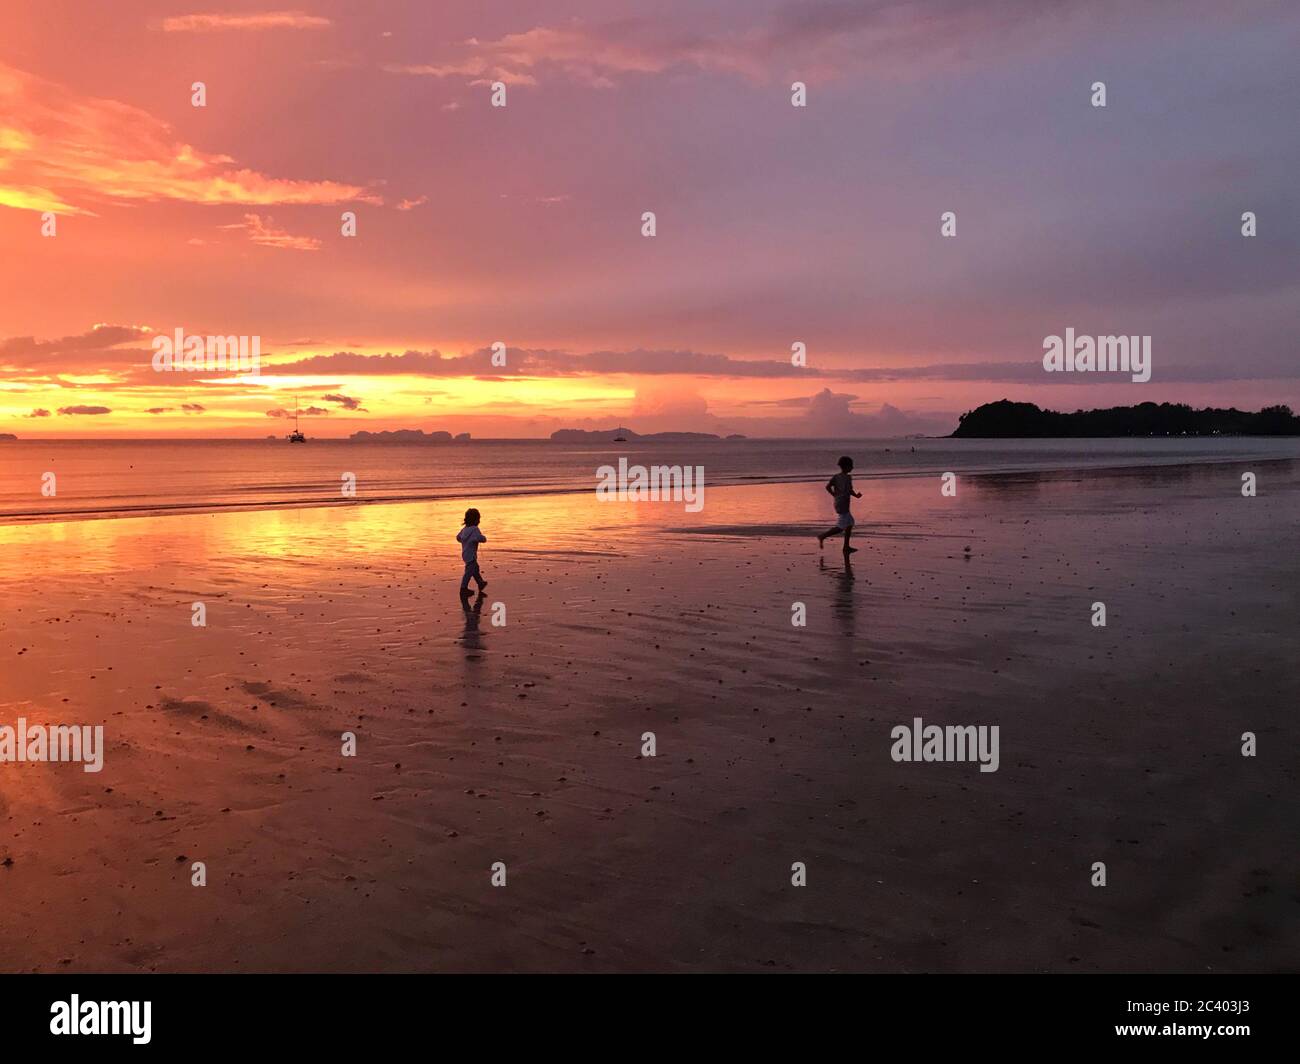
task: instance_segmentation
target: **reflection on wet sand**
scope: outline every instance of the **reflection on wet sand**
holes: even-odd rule
[[[481,590],[473,598],[472,606],[469,595],[460,595],[460,604],[464,614],[464,630],[459,643],[467,650],[466,660],[477,661],[483,648],[482,635],[480,631],[480,619],[486,595]]]
[[[1300,679],[1293,671],[1300,501],[1293,469],[1260,465],[1260,497],[1242,499],[1229,469],[1044,482],[1029,496],[963,488],[945,500],[934,478],[865,482],[855,556],[816,550],[828,510],[820,483],[709,490],[705,523],[669,504],[599,504],[589,495],[491,501],[482,559],[510,625],[483,629],[483,596],[454,608],[463,565],[455,539],[465,508],[479,500],[0,527],[0,724],[26,719],[104,728],[103,770],[91,776],[70,765],[0,765],[0,812],[6,820],[0,936],[13,967],[46,971],[755,969],[775,957],[788,969],[1114,969],[1279,968],[1294,956],[1292,835],[1299,808],[1282,757],[1243,763],[1229,739],[1251,730],[1283,750],[1295,746]],[[969,777],[892,763],[888,727],[915,717],[1000,725],[1005,757],[999,772]],[[1118,891],[1089,891],[1078,871],[1094,854],[1150,866]],[[786,891],[791,855],[813,855],[817,893]],[[509,861],[512,893],[488,889],[485,869]],[[179,856],[208,863],[208,887],[196,891]],[[1106,600],[1110,627],[1088,624],[1090,603]],[[645,730],[657,733],[659,757],[636,757]],[[807,603],[808,629],[791,627],[791,602]],[[357,757],[339,757],[342,733],[357,735]],[[1221,889],[1208,894],[1197,869],[1212,866]],[[194,602],[206,603],[207,627],[190,624]]]
[[[837,623],[836,634],[851,640],[856,633],[857,603],[854,587],[855,579],[851,555],[841,552],[837,552],[841,561],[840,565],[828,564],[824,555],[819,558],[819,567],[821,571],[833,577],[835,588],[834,596],[832,600],[832,613]]]

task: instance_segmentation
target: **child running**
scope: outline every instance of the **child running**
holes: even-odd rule
[[[832,476],[826,485],[826,491],[834,497],[834,512],[838,515],[836,526],[818,535],[819,547],[824,547],[825,539],[838,535],[842,532],[844,536],[843,552],[847,555],[858,550],[850,546],[850,542],[854,521],[850,510],[851,498],[862,498],[861,494],[853,490],[852,478],[850,474],[854,464],[850,457],[844,456],[838,459],[840,472]]]

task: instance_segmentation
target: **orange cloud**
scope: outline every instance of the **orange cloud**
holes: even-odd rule
[[[312,405],[292,412],[282,408],[275,408],[264,411],[267,417],[282,419],[298,416],[329,416],[330,410]]]
[[[330,19],[296,10],[240,14],[193,14],[163,18],[161,29],[165,32],[203,32],[238,29],[258,30],[287,28],[292,29],[324,28],[333,25]]]
[[[335,204],[355,201],[379,204],[383,200],[360,186],[324,181],[282,179],[238,167],[230,156],[204,152],[176,139],[168,125],[141,109],[114,100],[79,96],[62,86],[0,63],[0,206],[68,214],[94,214],[87,203],[181,201],[202,204],[270,205],[275,204]]]

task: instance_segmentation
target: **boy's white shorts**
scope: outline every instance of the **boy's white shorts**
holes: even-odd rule
[[[844,513],[837,516],[837,529],[844,530],[854,526],[854,519],[851,513]]]

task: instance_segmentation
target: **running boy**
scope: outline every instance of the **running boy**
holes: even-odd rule
[[[843,533],[844,539],[843,551],[846,555],[857,551],[850,546],[850,542],[854,520],[850,510],[851,498],[862,498],[861,494],[853,490],[852,478],[850,474],[854,464],[850,457],[844,456],[838,460],[840,472],[832,476],[826,485],[826,491],[834,497],[834,512],[838,515],[836,526],[818,535],[819,546],[824,546],[825,539]]]

